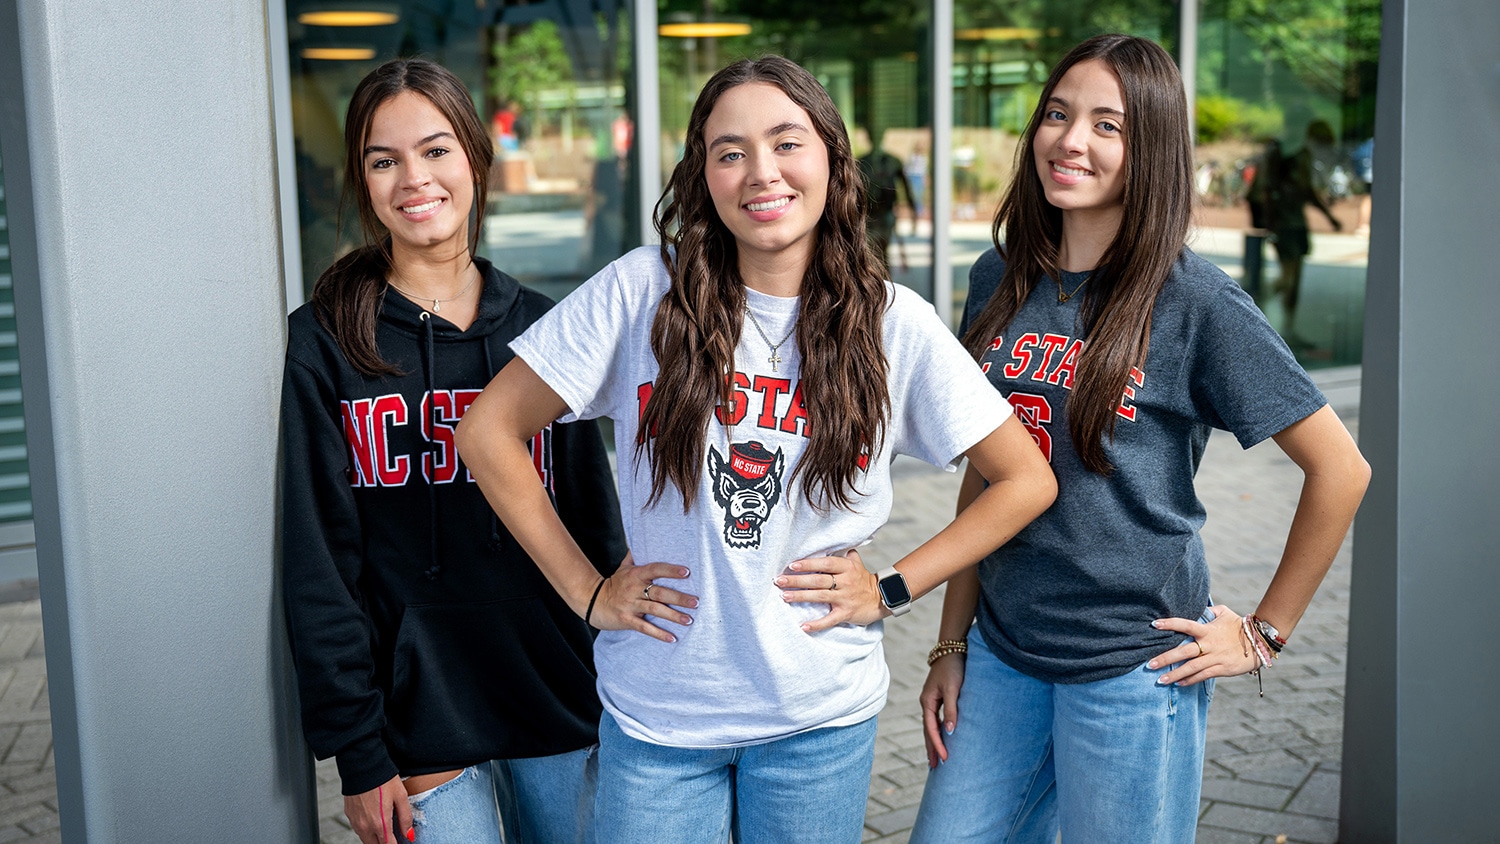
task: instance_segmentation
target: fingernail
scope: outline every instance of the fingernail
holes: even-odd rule
[[[688,577],[690,574],[690,570],[687,568],[680,568],[680,576],[684,578]]]
[[[698,608],[698,601],[695,599],[690,599],[687,603],[688,608]]]
[[[676,643],[677,641],[677,637],[675,636],[669,635],[669,640],[668,638],[669,643]]]
[[[801,630],[806,633],[811,632],[811,627],[805,624],[801,626]]]
[[[796,571],[801,571],[801,566],[800,562],[793,562],[787,567],[791,570]]]
[[[785,586],[787,582],[787,577],[777,577],[775,580],[776,585],[781,586]]]
[[[1154,628],[1160,628],[1160,620],[1153,620],[1150,625]]]
[[[1152,662],[1148,662],[1148,668],[1152,669],[1156,669],[1159,665],[1154,661],[1150,661]]]
[[[693,622],[693,618],[690,616],[683,616],[683,621],[679,622],[685,626],[690,626]]]
[[[416,837],[416,833],[414,827],[408,829],[406,833],[406,837],[409,842],[414,842]]]
[[[791,602],[792,594],[789,592],[783,592],[783,600],[787,602]]]
[[[1168,685],[1172,681],[1169,681],[1167,675],[1162,675],[1157,678],[1156,683],[1162,685]]]
[[[954,733],[955,727],[954,723],[950,721],[950,722],[945,723],[945,727],[946,733],[950,735]]]

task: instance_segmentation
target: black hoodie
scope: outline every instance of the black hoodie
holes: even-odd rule
[[[465,331],[388,290],[381,307],[376,341],[382,356],[406,374],[371,378],[352,368],[309,304],[291,314],[283,393],[283,588],[306,737],[317,758],[336,756],[345,795],[369,791],[399,773],[405,776],[456,769],[491,759],[537,757],[575,750],[595,743],[601,707],[596,694],[590,630],[566,605],[493,513],[453,448],[453,429],[468,404],[513,355],[507,344],[553,304],[481,259],[477,261],[484,282],[475,322]],[[618,503],[603,443],[594,423],[550,425],[532,444],[534,461],[567,528],[602,574],[611,571],[626,554]]]

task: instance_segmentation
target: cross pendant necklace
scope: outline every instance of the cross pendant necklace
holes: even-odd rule
[[[778,366],[782,359],[778,351],[779,347],[787,341],[795,329],[796,320],[779,342],[772,343],[747,303],[745,310],[757,332],[770,349],[770,355],[767,360],[771,364],[774,374],[779,372]]]

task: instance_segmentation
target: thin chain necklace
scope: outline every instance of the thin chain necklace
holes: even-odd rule
[[[778,372],[778,366],[782,359],[779,355],[778,350],[790,337],[796,326],[796,319],[780,341],[773,344],[747,303],[745,311],[750,318],[754,327],[770,349],[770,355],[767,360],[772,366],[774,374]]]
[[[1058,287],[1058,304],[1066,303],[1077,294],[1084,284],[1090,280],[1092,273],[1090,273],[1074,288],[1072,292],[1066,293],[1064,292],[1060,278],[1054,280]]]
[[[412,299],[421,300],[430,300],[432,304],[431,311],[437,314],[441,309],[441,303],[454,301],[463,297],[473,285],[480,275],[477,271],[459,292],[452,297],[442,298],[429,297],[415,294],[396,284],[393,280],[387,279],[387,283],[393,288]]]

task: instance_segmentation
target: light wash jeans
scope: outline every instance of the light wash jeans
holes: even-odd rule
[[[431,844],[593,844],[592,811],[597,780],[597,750],[593,747],[553,756],[522,759],[496,760],[465,769],[459,776],[412,800],[413,822],[419,843]]]
[[[876,718],[849,726],[818,729],[761,744],[719,749],[676,748],[640,741],[625,735],[606,711],[600,724],[599,787],[595,812],[597,840],[611,844],[723,844],[733,832],[735,844],[858,844],[861,840],[876,737]]]
[[[1083,684],[1052,684],[1016,672],[993,654],[976,626],[970,629],[966,672],[957,707],[958,717],[954,733],[944,737],[950,757],[929,775],[911,840],[912,844],[1001,844],[1054,844],[1060,828],[1063,842],[1110,842],[1114,844],[1176,844],[1194,841],[1199,806],[1207,716],[1214,680],[1183,688],[1158,684],[1155,679],[1171,667],[1153,670],[1141,665],[1124,676]]]

